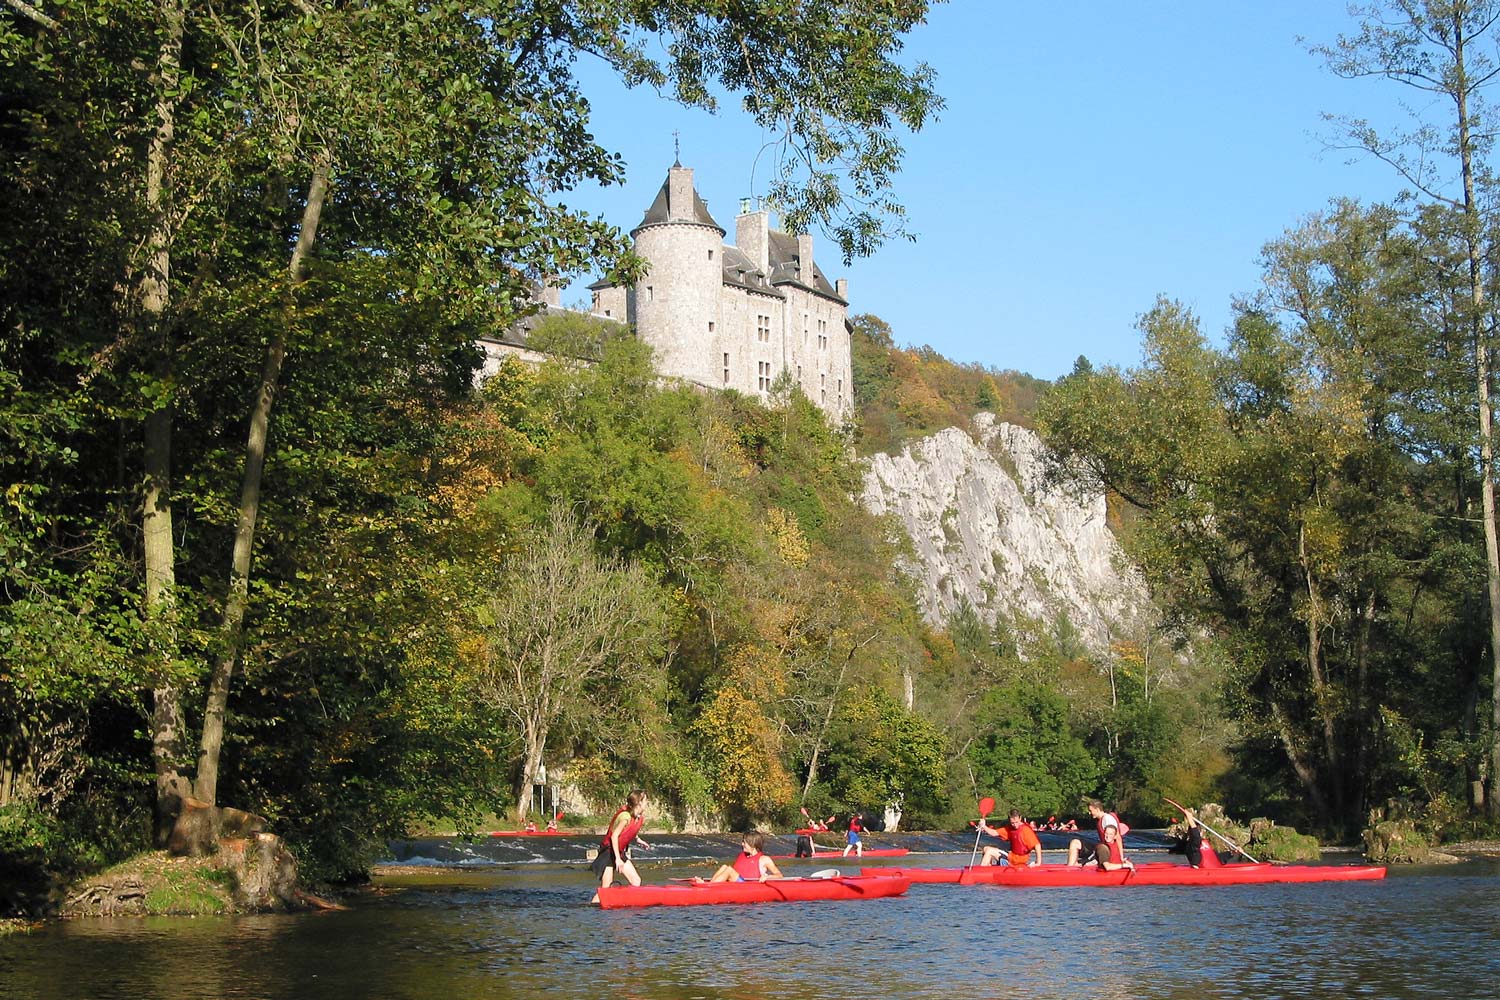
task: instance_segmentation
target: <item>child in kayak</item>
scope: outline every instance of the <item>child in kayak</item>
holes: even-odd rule
[[[747,881],[765,881],[769,879],[779,879],[784,877],[773,860],[763,852],[764,836],[761,832],[752,830],[745,833],[742,838],[742,852],[729,864],[720,866],[707,883]],[[706,884],[704,879],[694,877],[693,884]]]
[[[1101,871],[1114,871],[1122,869],[1135,870],[1135,865],[1123,854],[1123,844],[1117,823],[1103,827],[1102,838],[1087,855],[1080,858],[1079,853],[1082,847],[1082,842],[1076,839],[1070,842],[1068,866],[1087,867],[1093,865]]]

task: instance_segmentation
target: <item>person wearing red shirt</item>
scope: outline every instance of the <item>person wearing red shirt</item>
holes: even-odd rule
[[[1035,831],[1023,818],[1018,810],[1010,811],[1007,825],[998,829],[990,827],[982,818],[979,826],[982,832],[1006,841],[1010,849],[1004,855],[1009,866],[1020,867],[1042,864],[1042,849]],[[980,865],[995,865],[1000,863],[1002,852],[1000,848],[993,846],[985,846]]]
[[[846,857],[852,849],[856,852],[856,857],[862,858],[862,843],[860,835],[864,830],[861,822],[863,814],[855,814],[850,821],[848,829],[846,846],[841,855]]]
[[[748,881],[763,881],[784,877],[773,860],[763,852],[764,836],[760,831],[747,831],[742,838],[742,852],[729,864],[720,866],[708,882]],[[703,883],[702,879],[695,877],[694,883]]]

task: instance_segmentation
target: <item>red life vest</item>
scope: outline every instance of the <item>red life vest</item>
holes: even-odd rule
[[[997,835],[1008,843],[1008,860],[1012,866],[1023,867],[1029,863],[1031,851],[1040,845],[1034,829],[1028,824],[1024,823],[1018,828],[1012,828],[1008,824],[997,829]]]
[[[1110,845],[1110,863],[1119,865],[1124,863],[1122,843],[1118,836]]]
[[[1122,840],[1130,828],[1113,813],[1105,812],[1100,817],[1096,824],[1097,833],[1102,843],[1104,835],[1104,830],[1107,825],[1113,825],[1117,827],[1119,840]],[[1106,819],[1113,822],[1106,824]]]
[[[746,881],[755,881],[761,878],[761,853],[751,855],[742,851],[732,864],[733,869]]]
[[[642,828],[644,823],[643,817],[636,817],[632,816],[630,820],[621,830],[618,836],[619,848],[622,854],[627,850]],[[628,814],[630,810],[623,808],[616,812],[607,825],[605,834],[601,843],[606,847],[612,847],[609,831],[613,828],[615,820],[622,814]]]
[[[1223,866],[1214,848],[1207,838],[1203,838],[1200,849],[1201,868],[1219,868]]]

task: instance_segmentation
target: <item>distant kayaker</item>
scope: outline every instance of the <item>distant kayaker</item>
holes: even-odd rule
[[[848,856],[850,850],[855,851],[856,857],[862,857],[862,847],[861,834],[864,830],[862,823],[862,814],[857,813],[850,819],[846,839],[846,845],[841,856]]]
[[[1188,829],[1185,851],[1189,864],[1194,868],[1220,868],[1222,864],[1210,840],[1204,837],[1204,830],[1191,809],[1184,807],[1183,810]]]
[[[638,788],[628,794],[624,807],[616,812],[609,823],[591,869],[600,878],[600,889],[611,885],[617,871],[633,886],[639,886],[642,882],[631,860],[630,851],[633,844],[638,843],[644,849],[649,849],[649,844],[638,835],[644,824],[646,793]],[[592,902],[599,902],[597,893]]]
[[[537,828],[536,823],[532,820],[528,819],[524,825],[523,830],[527,833],[537,833]]]
[[[763,852],[764,836],[761,832],[752,830],[745,833],[742,838],[742,852],[729,864],[720,866],[708,882],[713,882],[764,881],[768,879],[779,879],[784,877],[773,860]],[[705,881],[696,877],[692,880],[699,885]]]
[[[998,829],[990,827],[984,819],[980,821],[979,828],[982,832],[1006,841],[1009,846],[1008,852],[1002,852],[1000,848],[993,846],[986,846],[981,857],[980,865],[998,865],[1003,854],[1008,864],[1013,867],[1024,867],[1042,864],[1042,849],[1035,830],[1026,822],[1019,811],[1012,809],[1009,814],[1007,825]]]
[[[558,816],[554,816],[548,820],[545,830],[549,833],[556,833],[558,830]]]

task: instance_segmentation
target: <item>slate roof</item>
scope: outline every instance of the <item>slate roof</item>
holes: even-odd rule
[[[652,204],[647,210],[642,220],[632,232],[653,225],[675,222],[694,222],[715,228],[723,235],[726,231],[712,217],[705,203],[694,188],[693,193],[693,204],[690,219],[673,218],[672,207],[669,202],[670,174]]]
[[[784,299],[784,294],[774,288],[769,282],[767,277],[749,257],[736,247],[725,244],[723,251],[723,283]]]
[[[768,253],[770,273],[769,278],[773,284],[791,283],[803,286],[840,302],[844,301],[837,293],[835,287],[829,282],[815,262],[800,262],[797,237],[770,229]],[[799,276],[799,264],[803,266]]]

